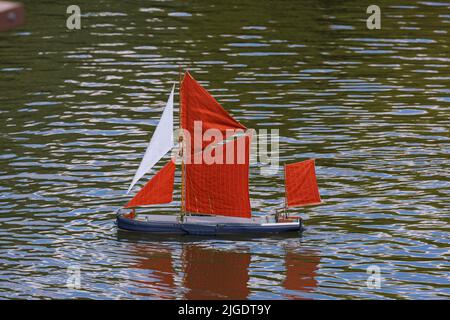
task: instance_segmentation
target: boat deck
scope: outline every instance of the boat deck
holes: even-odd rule
[[[136,219],[131,219],[123,215],[117,215],[117,226],[121,229],[131,231],[154,233],[179,234],[204,235],[222,235],[229,234],[278,233],[292,231],[302,231],[302,223],[301,219],[282,222],[276,222],[273,216],[263,217],[242,218],[234,217],[208,216],[189,215],[185,217],[184,221],[180,222],[177,215],[153,215],[139,214]]]
[[[186,215],[184,222],[187,223],[204,223],[215,224],[220,223],[233,224],[251,224],[272,223],[276,222],[274,216],[260,217],[245,218],[235,217],[216,216],[196,215]],[[174,215],[166,215],[144,214],[138,214],[136,218],[137,221],[149,222],[153,221],[178,223],[178,216]]]

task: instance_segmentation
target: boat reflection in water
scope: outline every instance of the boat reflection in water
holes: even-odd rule
[[[320,260],[320,256],[315,252],[310,250],[298,252],[291,250],[287,250],[284,258],[285,262],[285,268],[286,272],[283,284],[284,289],[288,290],[293,293],[285,293],[285,297],[289,299],[303,299],[302,295],[297,293],[306,292],[312,292],[317,287],[318,283],[316,279],[316,274]]]
[[[192,245],[186,245],[183,250],[184,278],[184,284],[187,291],[184,297],[186,299],[200,300],[205,299],[246,299],[249,295],[248,280],[249,282],[249,271],[251,256],[249,252],[234,252],[226,250],[219,250]]]
[[[252,244],[247,241],[241,244],[239,240],[228,246],[215,246],[197,239],[190,240],[183,237],[175,238],[173,242],[161,244],[154,238],[137,237],[126,232],[119,232],[119,240],[128,242],[131,248],[130,252],[134,255],[133,259],[138,262],[132,266],[138,270],[147,270],[138,280],[133,280],[140,290],[129,289],[135,294],[152,299],[172,299],[181,297],[188,300],[213,299],[244,299],[251,298],[259,290],[258,281],[266,282],[267,277],[277,279],[273,285],[278,287],[280,294],[277,298],[284,299],[305,299],[304,293],[313,291],[317,285],[316,273],[320,259],[316,252],[306,251],[299,247],[272,245],[276,255],[270,257],[277,259],[274,263],[280,265],[278,269],[282,279],[272,271],[262,275],[258,272],[251,272],[253,264],[258,264],[259,254],[251,252]],[[254,244],[260,247],[263,243]]]
[[[133,253],[138,256],[137,262],[134,266],[135,268],[149,271],[148,277],[144,280],[140,279],[136,281],[141,288],[146,288],[151,290],[140,290],[140,292],[134,292],[136,294],[156,299],[170,299],[174,297],[175,291],[175,272],[172,255],[170,248],[162,246],[140,244],[133,248]]]

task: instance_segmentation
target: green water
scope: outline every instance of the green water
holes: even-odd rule
[[[449,43],[450,3],[422,1],[376,1],[381,9],[381,30],[367,30],[366,23],[368,1],[95,1],[80,1],[82,30],[66,29],[66,8],[73,2],[26,1],[27,25],[0,35],[0,148],[0,298],[125,298],[132,299],[179,298],[291,299],[406,298],[441,299],[450,297],[450,134]],[[173,82],[178,82],[179,64],[193,74],[235,118],[251,129],[280,129],[280,160],[287,163],[315,157],[323,204],[299,210],[307,228],[302,236],[251,238],[178,238],[137,236],[115,230],[113,211],[130,199],[124,195],[157,122]],[[274,177],[263,177],[256,166],[251,168],[251,198],[253,210],[267,214],[280,206],[283,197],[282,172]],[[368,266],[380,267],[382,280],[379,289],[366,286]],[[80,267],[80,288],[67,288],[68,268]],[[172,206],[154,211],[177,212],[177,201]],[[174,196],[179,201],[179,185]]]

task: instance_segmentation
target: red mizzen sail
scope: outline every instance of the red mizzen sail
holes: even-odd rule
[[[315,164],[314,160],[306,160],[306,161],[295,163],[285,165],[285,182],[287,206],[290,207],[310,205],[321,203],[321,200],[315,174]]]
[[[194,143],[194,139],[203,139],[203,133],[209,129],[215,129],[221,132],[223,138],[225,138],[228,130],[246,130],[244,126],[231,117],[216,100],[186,72],[182,83],[181,92],[182,110],[181,114],[182,122],[182,128],[189,132],[191,140],[185,142],[189,147],[190,163],[185,164],[185,209],[190,212],[219,215],[251,218],[251,212],[248,187],[249,171],[249,154],[250,140],[249,136],[243,136],[228,142],[235,150],[233,164],[224,160],[223,164],[218,163],[208,164],[204,162],[203,151],[211,142],[205,141]],[[241,141],[240,139],[245,139],[245,149],[239,147],[239,158],[245,158],[243,162],[236,161],[238,157],[237,149]],[[198,152],[202,152],[202,163],[195,163],[193,154]],[[201,122],[202,132],[194,134],[194,125],[197,121]],[[227,158],[228,148],[222,146],[224,159]],[[201,150],[194,150],[196,145],[201,146]],[[216,140],[212,143],[221,142]],[[216,145],[215,150],[220,147]]]
[[[175,164],[173,160],[170,160],[151,180],[147,182],[147,183],[125,207],[125,208],[129,208],[141,206],[145,205],[158,204],[169,203],[172,201],[174,181],[175,168]]]

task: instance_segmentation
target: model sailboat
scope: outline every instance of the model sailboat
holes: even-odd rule
[[[117,212],[117,226],[124,230],[163,233],[210,235],[239,233],[273,233],[302,230],[302,222],[300,218],[278,213],[264,217],[253,216],[249,196],[249,176],[251,131],[232,117],[187,71],[180,85],[180,148],[179,155],[181,159],[181,206],[180,215],[137,215],[136,210],[142,207],[172,202],[176,167],[175,158],[169,160],[126,205]],[[285,208],[317,204],[321,202],[315,174],[314,159],[285,165]],[[174,88],[172,88],[166,107],[146,151],[143,159],[128,190],[128,194],[137,182],[168,152],[174,147],[173,138],[173,108]]]

